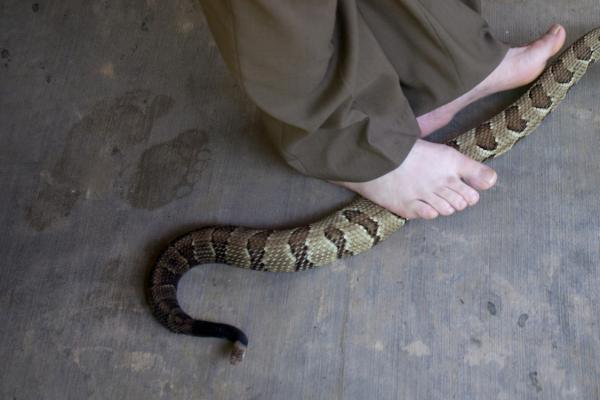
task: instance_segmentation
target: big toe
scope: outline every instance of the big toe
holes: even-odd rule
[[[565,28],[558,24],[554,24],[547,33],[531,45],[531,48],[536,50],[541,53],[540,55],[547,59],[556,54],[562,47],[566,39],[566,33]]]
[[[494,186],[497,180],[497,175],[495,171],[489,167],[483,164],[473,161],[463,169],[462,179],[468,184],[474,188],[478,190],[485,190],[489,189]]]

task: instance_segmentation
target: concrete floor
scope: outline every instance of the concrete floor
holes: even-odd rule
[[[243,326],[253,342],[245,362],[236,368],[228,365],[223,341],[173,335],[154,321],[145,304],[142,282],[154,258],[170,238],[207,222],[281,227],[315,218],[347,201],[352,195],[327,183],[297,175],[274,156],[261,134],[254,109],[230,77],[209,34],[199,6],[191,0],[41,1],[4,0],[0,4],[0,130],[0,202],[2,278],[0,284],[0,399],[42,399],[600,399],[600,228],[600,68],[593,69],[545,125],[517,148],[491,164],[501,176],[497,187],[484,195],[478,206],[458,215],[429,222],[414,222],[372,251],[319,270],[293,275],[262,274],[214,265],[194,270],[181,281],[180,300],[191,314]],[[600,23],[599,0],[486,0],[485,14],[499,39],[516,44],[532,40],[556,20],[569,29],[569,42]],[[499,110],[514,94],[486,100],[461,116],[448,131],[454,132]]]

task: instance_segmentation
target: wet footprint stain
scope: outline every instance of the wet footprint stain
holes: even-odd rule
[[[175,200],[185,197],[191,193],[195,184],[206,165],[210,160],[210,155],[208,134],[202,130],[193,129],[182,132],[172,140],[158,144],[144,151],[129,183],[126,183],[122,186],[130,189],[121,194],[122,198],[129,203],[132,207],[151,210],[165,205]]]
[[[63,151],[59,159],[51,169],[40,174],[40,188],[37,196],[26,212],[26,218],[33,228],[40,231],[45,229],[57,221],[69,216],[73,208],[82,196],[91,197],[113,191],[114,180],[128,164],[135,154],[135,146],[146,142],[156,119],[165,116],[172,108],[175,102],[172,98],[162,95],[155,95],[145,90],[136,90],[114,99],[100,102],[93,107],[92,111],[73,126],[68,133]]]

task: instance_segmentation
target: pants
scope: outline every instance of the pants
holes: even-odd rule
[[[505,55],[507,46],[493,38],[486,23],[479,14],[479,0],[200,0],[210,28],[226,63],[245,92],[261,111],[266,132],[274,145],[289,165],[304,174],[324,179],[346,181],[368,181],[395,169],[405,158],[418,136],[419,130],[416,117],[449,102],[470,90],[491,73]]]

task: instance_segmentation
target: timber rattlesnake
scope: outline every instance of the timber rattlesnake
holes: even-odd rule
[[[235,226],[207,226],[189,233],[173,241],[159,257],[152,270],[148,284],[148,299],[152,312],[161,323],[173,332],[198,336],[227,338],[234,343],[231,359],[232,364],[242,361],[248,342],[246,335],[239,329],[229,325],[193,319],[180,308],[177,298],[177,285],[183,274],[196,265],[211,263],[221,263],[259,271],[280,272],[297,272],[328,264],[339,258],[355,255],[367,250],[385,239],[404,225],[406,220],[367,200],[360,197],[348,205],[319,221],[308,225],[286,230],[253,229]],[[539,126],[542,121],[560,102],[571,88],[584,75],[589,65],[600,58],[600,27],[585,35],[560,55],[517,101],[488,121],[448,142],[450,146],[477,161],[485,161],[503,154]]]

